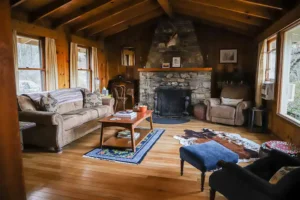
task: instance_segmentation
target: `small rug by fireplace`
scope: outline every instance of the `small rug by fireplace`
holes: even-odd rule
[[[160,124],[181,124],[189,122],[191,120],[187,117],[168,117],[153,115],[152,119],[153,121],[153,123]],[[149,117],[147,120],[148,121],[150,121]]]
[[[258,158],[258,154],[260,146],[260,145],[252,141],[245,138],[243,138],[238,134],[222,132],[223,131],[216,131],[209,129],[205,128],[201,131],[185,130],[185,134],[183,135],[178,135],[173,137],[178,140],[179,140],[181,144],[185,146],[200,143],[204,143],[213,140],[219,143],[225,147],[231,150],[239,155],[239,162],[247,162],[255,160]]]
[[[89,152],[84,155],[83,157],[105,160],[123,163],[134,164],[140,164],[148,152],[153,146],[165,131],[164,129],[154,129],[154,131],[148,134],[138,146],[136,146],[136,152],[132,152],[131,149],[126,150],[107,148],[99,149],[101,148],[96,148]]]

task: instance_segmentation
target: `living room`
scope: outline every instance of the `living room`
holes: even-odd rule
[[[300,66],[298,51],[300,40],[300,1],[293,0],[88,0],[0,0],[2,29],[0,35],[0,78],[1,86],[0,149],[4,154],[0,159],[0,199],[12,200],[127,199],[209,199],[213,200],[264,199],[297,199],[300,176]]]

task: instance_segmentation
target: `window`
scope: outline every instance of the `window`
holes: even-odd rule
[[[19,93],[39,92],[45,89],[45,71],[43,63],[42,48],[42,43],[41,39],[34,38],[22,36],[17,35],[17,39],[18,61],[18,65],[19,87]]]
[[[87,88],[87,89],[91,89],[91,71],[90,66],[89,49],[85,47],[79,46],[78,47],[78,87]]]
[[[284,33],[283,61],[281,76],[280,104],[279,113],[298,125],[300,125],[300,25],[299,25],[289,30]]]
[[[267,41],[267,60],[265,72],[265,81],[268,81],[275,82],[276,68],[276,38],[272,38]]]

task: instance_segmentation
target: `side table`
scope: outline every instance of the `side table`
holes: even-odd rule
[[[21,144],[21,150],[25,149],[24,148],[23,143],[23,135],[22,131],[36,126],[36,123],[31,122],[27,122],[19,121],[20,136]]]
[[[249,112],[248,127],[250,132],[255,132],[266,133],[268,128],[268,113],[267,109],[263,108],[258,108],[254,107],[250,109]],[[261,113],[262,125],[263,126],[255,126],[255,120],[257,116],[256,113]]]

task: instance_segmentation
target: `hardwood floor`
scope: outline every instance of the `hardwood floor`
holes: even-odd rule
[[[33,152],[23,152],[23,163],[25,180],[26,184],[27,198],[31,200],[68,200],[72,199],[87,200],[113,200],[122,199],[126,200],[133,199],[153,199],[158,200],[162,199],[183,200],[205,200],[209,199],[209,190],[208,183],[210,172],[206,179],[204,192],[200,193],[200,172],[188,164],[185,164],[184,175],[180,177],[180,163],[178,150],[181,145],[172,137],[177,134],[182,134],[185,129],[199,130],[206,127],[216,130],[220,130],[228,132],[237,133],[260,144],[265,141],[272,139],[272,135],[255,134],[247,132],[246,128],[226,126],[191,120],[191,122],[180,125],[164,125],[154,124],[154,127],[167,129],[166,131],[149,152],[140,165],[131,165],[99,160],[82,157],[84,153],[88,152],[99,145],[100,130],[92,133],[72,143],[63,149],[63,153]],[[215,200],[224,200],[225,198],[218,194]],[[143,122],[142,126],[149,127],[149,122]]]

